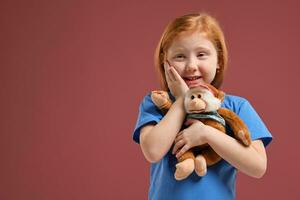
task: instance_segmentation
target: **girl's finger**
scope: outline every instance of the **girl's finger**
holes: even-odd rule
[[[192,119],[190,118],[188,119],[187,119],[185,123],[184,124],[184,125],[189,126],[195,123],[200,122],[200,121],[196,119]]]
[[[172,68],[168,70],[169,76],[172,81],[176,81],[176,78],[172,70]]]
[[[175,143],[182,139],[183,139],[183,135],[181,131],[179,134],[178,132],[178,135],[176,137],[174,141]]]
[[[176,142],[173,148],[172,153],[173,154],[177,153],[178,149],[179,149],[185,144],[183,140],[178,141],[180,142]]]
[[[164,65],[165,75],[167,83],[170,83],[172,80],[170,76],[169,67],[170,69],[170,67],[167,62],[164,62]]]
[[[174,71],[177,71],[173,68],[175,67],[170,66],[168,70],[169,76],[172,81],[176,81],[176,74],[175,76]]]
[[[184,81],[183,80],[174,67],[171,67],[170,70],[172,76],[175,81],[182,81],[180,80]]]
[[[185,152],[189,150],[189,147],[186,143],[176,155],[176,158],[178,158],[182,156]]]
[[[169,65],[168,61],[164,61],[164,65],[165,71],[168,71],[170,69],[170,65]]]
[[[176,78],[171,70],[174,69],[175,69],[169,62],[168,60],[164,61],[166,62],[166,66],[169,74],[169,76],[172,81],[176,81]]]

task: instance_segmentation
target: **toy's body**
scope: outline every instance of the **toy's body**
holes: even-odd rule
[[[225,108],[221,108],[221,104],[224,98],[224,93],[209,85],[199,85],[201,86],[190,89],[185,96],[184,104],[187,115],[185,125],[189,127],[193,120],[199,120],[206,125],[211,126],[219,130],[223,133],[226,133],[225,124],[226,123],[230,126],[234,133],[234,137],[247,147],[251,144],[250,134],[246,126],[240,118],[233,112]],[[175,179],[180,180],[185,178],[195,170],[199,176],[203,176],[206,174],[207,166],[211,166],[221,160],[221,158],[209,145],[205,144],[205,145],[198,146],[191,149],[178,158],[178,163],[176,166]],[[152,100],[157,107],[165,114],[171,106],[172,102],[167,92],[163,91],[153,91],[151,97]]]

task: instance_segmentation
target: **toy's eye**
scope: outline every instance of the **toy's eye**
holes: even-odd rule
[[[198,98],[201,98],[201,96],[202,95],[198,94]]]
[[[193,94],[191,97],[192,101],[195,97]]]

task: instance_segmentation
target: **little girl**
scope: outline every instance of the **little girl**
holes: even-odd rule
[[[237,170],[256,178],[262,177],[266,171],[267,163],[265,148],[272,140],[272,136],[254,109],[247,100],[241,97],[226,94],[222,107],[232,110],[245,122],[251,134],[252,144],[247,148],[228,134],[220,134],[218,130],[204,124],[197,120],[187,128],[182,129],[186,114],[184,110],[183,101],[184,94],[189,88],[202,83],[210,83],[217,88],[221,86],[227,65],[227,51],[223,33],[216,19],[206,14],[191,14],[177,18],[167,26],[156,49],[155,58],[155,64],[161,78],[162,89],[168,91],[173,101],[171,108],[164,116],[151,100],[150,92],[145,96],[140,105],[138,118],[133,135],[134,141],[140,144],[141,149],[146,159],[151,163],[149,200],[190,200],[197,199],[218,200],[230,200],[235,199],[236,174]],[[202,176],[196,172],[184,179],[179,181],[174,178],[174,173],[176,169],[177,158],[189,149],[207,143],[224,159],[208,168],[206,174]],[[195,161],[195,171],[198,163]]]

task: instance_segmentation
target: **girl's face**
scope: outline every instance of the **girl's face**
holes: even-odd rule
[[[181,34],[175,38],[172,42],[170,46],[167,50],[167,59],[170,65],[172,65],[190,88],[201,83],[211,83],[215,77],[216,71],[219,68],[218,63],[218,57],[217,52],[212,42],[205,37],[201,33],[197,32],[191,33],[185,33]]]

